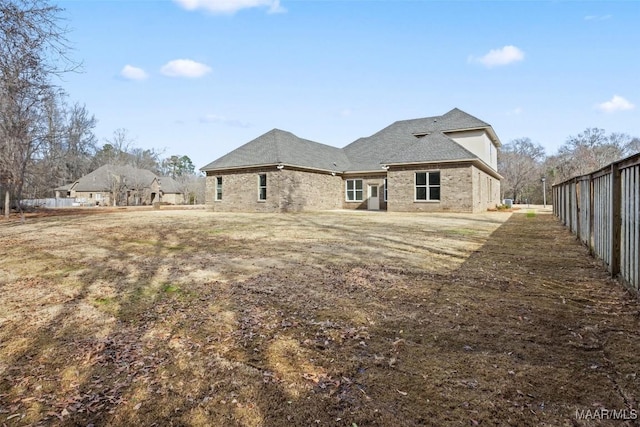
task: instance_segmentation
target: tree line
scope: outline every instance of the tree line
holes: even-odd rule
[[[204,185],[195,172],[192,162],[187,156],[173,155],[163,159],[160,151],[136,148],[126,130],[118,129],[101,146],[94,133],[97,120],[83,104],[70,102],[59,82],[64,74],[78,71],[81,65],[71,58],[66,26],[61,18],[62,9],[43,0],[0,0],[0,189],[5,199],[0,205],[7,216],[14,200],[52,196],[53,188],[73,182],[82,176],[105,164],[126,164],[151,170],[158,175],[169,175],[178,179],[192,198],[203,199]]]
[[[640,138],[621,133],[607,133],[603,128],[588,128],[574,136],[570,136],[554,155],[547,155],[541,144],[532,142],[530,138],[517,138],[503,145],[498,155],[498,171],[504,178],[501,185],[503,199],[510,198],[516,202],[541,204],[543,200],[543,187],[547,192],[547,200],[551,200],[551,185],[568,179],[595,171],[611,163],[636,153],[640,152]],[[548,185],[542,185],[543,177]]]

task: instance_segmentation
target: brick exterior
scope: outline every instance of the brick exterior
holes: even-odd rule
[[[500,181],[489,175],[475,166],[472,166],[473,186],[473,212],[476,213],[485,211],[496,207],[500,200]]]
[[[274,167],[268,167],[215,173],[208,171],[206,179],[206,206],[214,211],[225,212],[290,212],[338,209],[342,207],[342,201],[344,197],[342,188],[343,182],[341,178],[327,173],[319,173],[297,170],[290,168],[279,170]],[[267,180],[267,197],[265,201],[258,201],[258,182],[260,174],[266,174]],[[222,177],[222,200],[215,200],[216,192],[216,177]]]
[[[434,164],[422,167],[398,168],[388,171],[388,210],[403,212],[441,212],[445,211],[460,212],[471,212],[473,207],[472,194],[472,188],[471,165]],[[415,201],[415,172],[429,172],[431,171],[440,171],[440,188],[441,194],[440,201]]]
[[[384,180],[386,177],[386,173],[378,173],[380,174],[356,175],[347,175],[342,178],[341,200],[343,209],[364,210],[368,210],[368,190],[370,185],[378,185],[379,205],[380,210],[387,210],[387,204],[384,200]],[[346,197],[346,180],[361,179],[363,180],[363,201],[348,201]]]
[[[275,166],[214,173],[208,171],[206,181],[206,206],[214,211],[227,212],[288,212],[341,209],[368,209],[368,185],[375,185],[379,187],[379,210],[406,212],[482,212],[495,207],[499,201],[500,189],[500,181],[470,163],[447,163],[421,166],[394,167],[386,172],[359,175],[351,174],[341,177],[328,174],[299,170],[287,167],[280,171]],[[439,201],[415,201],[415,172],[439,171],[441,196]],[[346,183],[347,179],[363,179],[363,201],[351,202],[346,200]],[[267,200],[258,201],[258,178],[260,174],[267,174]],[[222,200],[215,200],[217,177],[223,177]],[[384,180],[386,176],[388,187],[388,201],[384,202]]]

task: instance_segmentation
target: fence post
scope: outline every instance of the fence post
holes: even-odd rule
[[[594,198],[594,185],[593,174],[589,174],[589,204],[590,202],[589,211],[589,248],[591,255],[595,254],[595,236],[594,229],[595,225],[594,214],[595,207]]]
[[[621,174],[617,163],[613,163],[611,166],[611,187],[610,228],[611,232],[610,247],[610,261],[609,270],[612,276],[617,276],[620,272],[621,225]]]
[[[574,181],[575,189],[575,220],[576,224],[575,225],[576,235],[579,241],[581,238],[581,233],[580,229],[581,225],[581,220],[580,216],[582,207],[580,201],[581,203],[580,194],[580,182],[576,176]]]

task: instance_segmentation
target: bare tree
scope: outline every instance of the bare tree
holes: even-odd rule
[[[504,194],[512,197],[514,201],[520,200],[531,196],[533,189],[538,186],[543,174],[542,172],[541,165],[545,157],[545,152],[543,147],[539,144],[535,144],[528,138],[520,138],[514,140],[509,143],[504,145],[499,153],[498,164],[498,170],[503,175],[504,181],[500,184]]]
[[[158,175],[160,171],[160,160],[161,152],[154,149],[133,148],[128,152],[129,156],[128,163],[137,168],[149,170]]]
[[[129,165],[137,168],[150,170],[155,173],[159,173],[160,169],[160,159],[161,151],[153,149],[143,149],[134,146],[135,139],[131,137],[128,130],[123,128],[119,128],[114,131],[112,137],[105,140],[105,144],[101,148],[97,150],[91,164],[93,169],[106,165]]]
[[[588,128],[576,136],[570,136],[560,148],[558,154],[549,159],[549,163],[553,170],[556,182],[561,182],[570,178],[593,172],[634,152],[638,147],[637,138],[632,138],[628,135],[623,133],[612,133],[607,135],[604,129],[594,128]]]
[[[64,156],[65,162],[64,175],[61,179],[66,183],[72,182],[84,175],[90,172],[90,165],[92,158],[96,151],[96,145],[97,141],[93,131],[97,122],[94,116],[89,113],[84,105],[76,103],[67,110],[67,121],[65,129],[64,147]]]
[[[5,190],[5,216],[9,216],[10,202],[10,195],[20,199],[28,170],[34,159],[40,152],[46,139],[45,113],[46,105],[55,95],[56,88],[52,81],[53,77],[75,69],[77,65],[71,62],[67,56],[68,48],[65,29],[60,26],[59,14],[61,9],[42,0],[0,0],[0,137],[3,142],[0,152],[0,175],[1,183]]]
[[[40,150],[34,157],[25,177],[23,192],[24,198],[50,197],[53,186],[64,185],[72,182],[89,172],[89,166],[95,150],[95,138],[93,131],[95,124],[95,118],[88,113],[85,107],[78,104],[69,107],[65,102],[64,96],[60,95],[51,98],[45,103],[43,131],[44,136]]]

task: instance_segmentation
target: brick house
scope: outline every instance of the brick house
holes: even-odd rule
[[[111,206],[125,206],[150,205],[154,203],[177,204],[184,203],[184,197],[177,182],[169,177],[159,177],[149,170],[136,168],[128,165],[104,165],[72,183],[55,189],[56,197],[69,197],[74,198],[84,205]]]
[[[303,139],[285,131],[274,129],[212,162],[201,169],[206,175],[206,205],[214,211],[275,212],[340,209],[366,209],[370,210],[440,212],[482,212],[499,204],[501,176],[497,173],[497,152],[501,143],[490,125],[456,108],[441,116],[399,121],[368,137],[358,139],[342,149]]]

